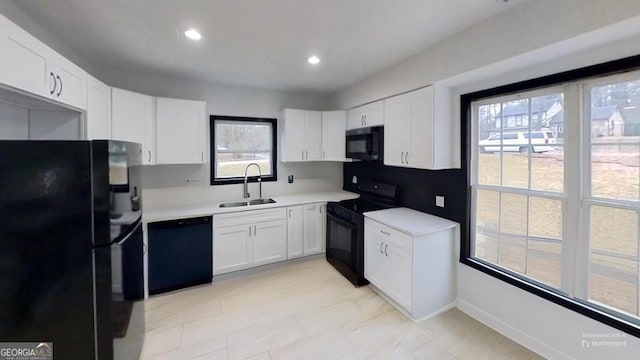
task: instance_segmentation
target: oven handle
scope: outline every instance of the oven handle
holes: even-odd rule
[[[332,220],[346,227],[348,227],[352,229],[356,229],[356,225],[349,223],[339,218],[328,213],[327,212],[327,216],[328,220]]]

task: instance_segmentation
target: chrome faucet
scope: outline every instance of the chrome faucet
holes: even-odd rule
[[[247,199],[250,197],[250,193],[248,191],[248,169],[253,165],[254,165],[258,168],[259,174],[258,178],[259,188],[259,198],[262,199],[262,187],[261,174],[261,170],[260,166],[256,163],[249,163],[245,169],[243,197]]]

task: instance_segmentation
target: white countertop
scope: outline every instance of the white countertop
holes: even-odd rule
[[[222,208],[218,207],[221,203],[232,202],[232,201],[193,204],[144,210],[143,217],[143,222],[151,222],[169,220],[192,217],[207,216],[224,213],[239,212],[264,209],[290,206],[316,202],[339,201],[350,199],[358,198],[359,194],[353,193],[346,191],[338,191],[334,192],[323,192],[295,194],[269,197],[277,202],[270,204]],[[266,195],[265,198],[270,198]]]
[[[449,228],[456,227],[457,223],[446,219],[407,208],[394,208],[363,213],[365,216],[397,230],[408,234],[412,236],[419,236]]]

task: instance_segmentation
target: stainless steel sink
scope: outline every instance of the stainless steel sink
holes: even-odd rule
[[[247,206],[248,204],[246,201],[244,202],[233,202],[220,204],[219,207],[223,208],[230,207],[234,207]]]
[[[276,201],[270,198],[266,199],[259,199],[251,200],[249,203],[249,205],[258,205],[267,204],[276,203]]]
[[[270,198],[266,199],[258,199],[252,200],[248,202],[244,201],[245,202],[233,202],[220,204],[219,207],[223,208],[232,207],[238,207],[252,205],[256,205],[269,204],[276,203],[276,201]]]

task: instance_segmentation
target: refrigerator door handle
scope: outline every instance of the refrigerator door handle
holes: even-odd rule
[[[121,245],[125,243],[137,230],[138,228],[142,226],[142,222],[140,218],[136,221],[136,225],[120,240],[116,242],[120,245]]]

